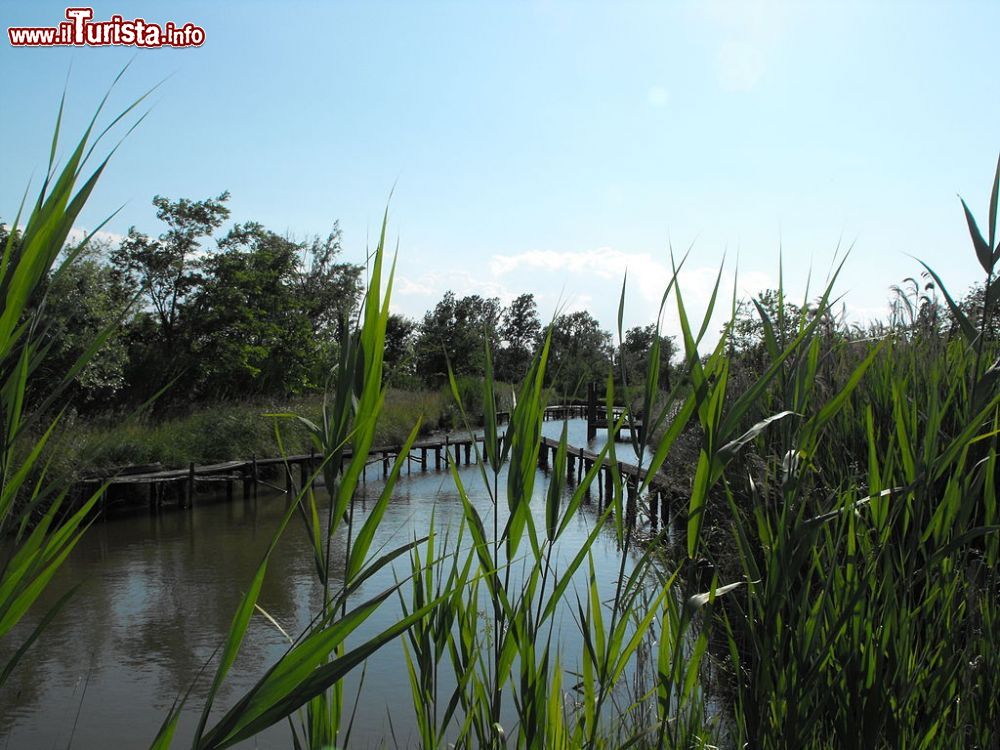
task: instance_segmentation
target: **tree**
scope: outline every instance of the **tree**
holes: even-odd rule
[[[541,324],[533,294],[527,293],[516,297],[503,313],[499,330],[499,347],[496,357],[496,376],[500,381],[511,382],[518,382],[526,373],[541,332]]]
[[[585,392],[587,383],[593,381],[603,382],[611,370],[613,349],[611,335],[600,328],[600,324],[586,310],[559,316],[554,322],[547,374],[548,383],[564,396],[582,396]]]
[[[75,378],[71,391],[72,401],[78,408],[107,406],[125,389],[128,360],[128,341],[125,330],[126,316],[137,290],[126,276],[107,263],[109,244],[92,239],[72,263],[64,263],[49,279],[43,302],[46,325],[44,332],[49,354],[38,369],[36,385],[44,390],[54,387],[64,373],[69,372],[99,336],[108,333],[101,347],[95,351]]]
[[[492,339],[500,317],[500,304],[498,298],[483,298],[478,295],[456,298],[453,292],[448,291],[434,309],[425,314],[415,346],[417,373],[426,382],[434,385],[446,382],[449,364],[456,375],[480,375],[485,366],[483,343],[486,338]]]
[[[288,394],[302,391],[311,385],[311,376],[321,341],[310,315],[314,310],[314,299],[302,297],[298,274],[301,245],[252,222],[234,226],[219,243],[220,252],[206,257],[202,262],[203,276],[200,287],[186,310],[187,325],[194,335],[193,348],[202,394],[215,396],[254,393]]]
[[[175,370],[175,357],[180,351],[180,321],[184,304],[199,284],[198,268],[201,243],[220,227],[230,213],[225,204],[229,197],[228,191],[215,197],[195,202],[184,198],[174,201],[158,195],[154,197],[153,204],[157,209],[157,216],[169,228],[155,240],[131,227],[126,238],[121,242],[112,259],[117,267],[131,276],[142,289],[145,300],[158,322],[159,342],[163,348],[161,360],[168,373]]]
[[[632,385],[644,382],[648,373],[649,361],[653,343],[657,335],[656,324],[651,324],[644,327],[636,326],[626,331],[624,340],[618,349],[618,364],[624,366],[628,384]],[[675,350],[675,346],[672,337],[661,336],[659,338],[659,385],[661,389],[670,390],[670,362]]]
[[[388,382],[395,386],[413,386],[416,376],[414,348],[416,342],[418,326],[417,321],[400,314],[393,313],[387,318],[385,336],[385,348],[383,360],[387,375]]]
[[[972,285],[959,305],[960,310],[967,316],[977,332],[983,328],[983,319],[984,311],[988,308],[985,304],[985,286],[981,281]],[[995,312],[988,317],[984,331],[986,343],[1000,340],[1000,317]],[[1000,283],[994,279],[991,289],[989,310],[995,310],[997,302],[995,298]],[[951,326],[955,333],[959,332],[958,324],[950,314]]]
[[[342,341],[346,330],[347,322],[358,304],[362,290],[362,266],[336,260],[342,251],[342,233],[337,221],[327,238],[314,237],[299,246],[301,256],[297,278],[300,295],[307,305],[307,313],[312,323],[314,331],[325,339],[333,338],[337,341]]]

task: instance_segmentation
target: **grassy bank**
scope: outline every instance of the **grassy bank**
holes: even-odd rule
[[[87,420],[70,418],[63,420],[47,451],[52,461],[51,470],[57,476],[73,478],[89,472],[110,470],[130,465],[159,463],[168,468],[248,457],[252,455],[267,457],[281,455],[275,433],[276,425],[280,430],[285,452],[307,454],[312,446],[308,433],[296,421],[267,416],[278,413],[293,413],[315,422],[321,421],[322,395],[312,395],[284,401],[224,402],[196,407],[189,413],[164,417],[136,416],[125,418],[106,415]],[[385,410],[377,426],[375,445],[397,445],[403,443],[415,423],[422,419],[422,434],[458,427],[457,410],[453,407],[451,394],[444,391],[415,391],[389,390],[386,396]]]

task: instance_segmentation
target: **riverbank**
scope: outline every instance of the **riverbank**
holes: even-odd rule
[[[311,447],[307,433],[297,419],[270,416],[275,414],[296,415],[317,422],[321,420],[322,394],[315,394],[282,401],[230,401],[201,406],[187,413],[165,417],[104,415],[88,420],[65,415],[46,450],[50,473],[72,482],[86,475],[132,465],[157,464],[166,469],[255,456],[273,457],[286,453],[308,453]],[[387,393],[385,410],[379,421],[376,442],[382,445],[402,444],[417,420],[422,420],[421,434],[460,427],[461,419],[450,392],[425,390],[413,391],[392,389]]]

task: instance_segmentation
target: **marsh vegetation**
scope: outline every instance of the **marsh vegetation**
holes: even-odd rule
[[[891,319],[859,330],[834,315],[839,257],[827,283],[793,303],[782,286],[743,307],[717,285],[701,321],[690,318],[676,271],[662,299],[680,319],[677,365],[665,383],[665,344],[655,321],[641,357],[610,356],[603,378],[609,415],[620,391],[630,389],[622,421],[644,419],[652,445],[604,443],[601,457],[642,463],[652,476],[669,462],[688,461],[673,525],[681,544],[665,545],[668,529],[639,543],[626,521],[648,490],[649,478],[632,486],[613,470],[612,494],[579,528],[596,468],[571,486],[566,478],[567,430],[550,474],[538,473],[543,411],[552,386],[579,358],[558,364],[559,324],[544,329],[516,375],[508,423],[499,421],[493,347],[478,341],[474,388],[448,357],[440,379],[451,393],[459,425],[482,420],[484,454],[474,470],[451,468],[452,520],[386,539],[384,523],[398,491],[401,460],[373,497],[358,489],[389,396],[386,360],[393,275],[384,226],[369,260],[358,313],[345,324],[323,378],[325,397],[312,415],[281,411],[266,416],[279,451],[292,439],[309,441],[322,462],[283,507],[246,580],[219,583],[238,591],[227,633],[205,664],[197,689],[182,685],[151,746],[230,747],[279,727],[284,746],[320,748],[350,745],[357,708],[356,678],[377,653],[401,650],[396,678],[409,684],[412,736],[383,739],[423,747],[929,747],[996,747],[999,718],[997,451],[1000,428],[997,350],[998,166],[983,233],[966,207],[971,244],[984,276],[981,289],[957,301],[938,274],[898,287]],[[0,580],[0,634],[6,645],[0,688],[32,664],[32,644],[53,617],[71,615],[81,591],[68,590],[26,628],[16,628],[88,530],[97,496],[69,512],[40,459],[82,374],[118,329],[112,321],[56,370],[43,367],[51,353],[44,288],[72,270],[82,251],[72,250],[52,274],[75,218],[105,166],[85,175],[89,131],[6,237],[0,275],[0,404],[2,408],[0,526],[5,538]],[[252,679],[238,679],[250,627],[279,628],[262,598],[283,538],[296,534],[314,587],[308,618]],[[705,347],[717,305],[732,313],[716,345]],[[154,308],[166,327],[179,322],[167,304]],[[404,437],[411,444],[422,427],[417,418]],[[224,263],[247,261],[245,248]],[[618,325],[619,349],[630,338]]]

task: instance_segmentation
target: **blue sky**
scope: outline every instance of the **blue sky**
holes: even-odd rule
[[[6,104],[0,128],[5,149],[0,216],[10,221],[28,180],[42,174],[60,92],[69,70],[67,133],[76,133],[121,65],[133,61],[111,104],[120,107],[163,78],[149,116],[123,144],[80,222],[89,228],[124,204],[108,231],[159,230],[150,201],[154,194],[202,198],[229,189],[234,221],[253,220],[297,236],[324,234],[340,219],[348,258],[359,259],[377,231],[391,189],[390,234],[400,243],[396,309],[418,316],[448,290],[509,298],[533,291],[545,317],[557,307],[589,310],[609,329],[614,323],[622,274],[629,269],[628,325],[652,322],[667,275],[669,246],[694,248],[683,281],[686,299],[700,305],[724,255],[731,271],[739,261],[740,290],[749,293],[776,284],[780,246],[788,285],[801,292],[808,274],[825,277],[838,244],[855,246],[838,286],[854,318],[882,311],[890,285],[920,271],[911,255],[927,260],[958,294],[979,277],[956,193],[966,198],[983,223],[1000,142],[1000,102],[996,82],[1000,3],[779,3],[775,2],[631,3],[508,2],[504,3],[156,3],[124,1],[93,5],[97,21],[115,14],[152,21],[194,22],[206,30],[206,43],[199,49],[64,48],[14,49],[2,39],[0,65]],[[0,0],[1,25],[54,25],[64,18],[65,4]]]

